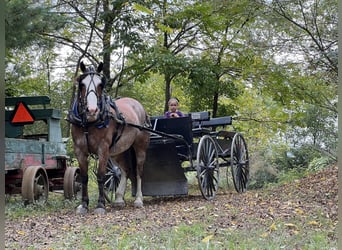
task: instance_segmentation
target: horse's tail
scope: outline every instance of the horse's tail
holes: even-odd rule
[[[153,127],[152,126],[151,119],[150,121],[150,117],[145,111],[145,119],[144,126],[148,127],[149,128]]]
[[[124,152],[124,158],[126,162],[128,168],[127,171],[127,177],[133,182],[131,183],[136,183],[137,167],[136,153],[134,149],[135,148],[131,146],[129,149]]]

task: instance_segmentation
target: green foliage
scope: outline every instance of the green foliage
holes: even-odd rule
[[[294,181],[304,177],[307,173],[304,169],[298,168],[295,169],[285,170],[279,172],[277,178],[277,183],[279,184],[283,184],[290,183]]]
[[[263,168],[257,169],[253,174],[251,178],[251,180],[248,186],[249,189],[260,189],[272,183],[276,183],[278,181],[278,177],[273,168],[271,167],[266,166]]]
[[[158,74],[151,74],[151,77],[143,83],[140,82],[130,83],[127,84],[120,89],[120,96],[129,96],[135,98],[141,102],[150,116],[155,116],[163,114],[163,108],[164,94],[162,86],[163,82],[163,77]]]
[[[315,148],[310,145],[303,145],[293,148],[289,147],[284,143],[277,142],[279,144],[272,143],[266,148],[261,148],[256,152],[252,152],[252,158],[254,163],[252,165],[251,181],[248,188],[262,188],[274,183],[287,183],[301,178],[310,172],[314,172],[329,166],[335,161],[327,156],[324,156]]]
[[[324,157],[319,157],[312,159],[310,163],[309,162],[308,170],[311,172],[315,172],[321,170],[330,166],[333,162],[330,157],[326,157],[322,156]]]
[[[223,98],[225,97],[233,99],[239,94],[237,87],[236,87],[233,79],[224,74],[225,69],[223,65],[217,65],[212,61],[205,58],[201,59],[195,59],[191,61],[189,69],[189,82],[185,89],[186,93],[191,99],[191,103],[190,110],[195,111],[212,110],[214,103],[214,97],[216,94]],[[225,104],[221,103],[221,112],[225,109],[224,105]]]
[[[35,4],[30,1],[14,0],[7,0],[6,4],[5,25],[6,49],[18,49],[27,47],[38,41],[44,43],[44,40],[41,35],[48,32],[55,31],[63,27],[65,23],[63,16],[53,12],[50,7],[43,4]]]

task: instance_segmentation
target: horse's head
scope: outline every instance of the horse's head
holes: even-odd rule
[[[100,73],[104,67],[102,61],[98,66],[96,70],[91,66],[87,68],[82,61],[80,67],[83,73],[79,78],[78,83],[79,81],[79,93],[80,101],[84,110],[81,110],[86,113],[87,122],[95,122],[98,118],[100,111],[100,107],[99,107],[105,83],[105,79]]]

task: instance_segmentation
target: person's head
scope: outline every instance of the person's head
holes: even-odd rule
[[[170,98],[168,102],[169,110],[169,111],[173,112],[177,112],[176,111],[178,108],[179,103],[177,98]]]

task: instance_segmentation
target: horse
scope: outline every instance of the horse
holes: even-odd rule
[[[105,205],[104,186],[107,163],[110,157],[121,170],[121,174],[120,181],[115,193],[114,206],[123,207],[125,203],[124,197],[127,181],[131,173],[136,173],[136,192],[134,206],[138,208],[143,207],[143,199],[141,187],[143,167],[150,138],[150,133],[143,129],[150,127],[150,120],[143,106],[137,100],[128,97],[120,98],[114,100],[105,93],[105,79],[101,74],[103,67],[103,63],[100,63],[97,68],[91,66],[87,68],[82,61],[80,67],[82,73],[78,78],[78,92],[68,116],[68,120],[71,124],[71,129],[74,151],[76,157],[79,165],[82,190],[82,201],[76,210],[76,214],[85,214],[89,211],[88,182],[88,157],[95,154],[98,158],[97,180],[98,186],[98,201],[97,206],[94,212],[98,214],[104,214],[106,211]]]

